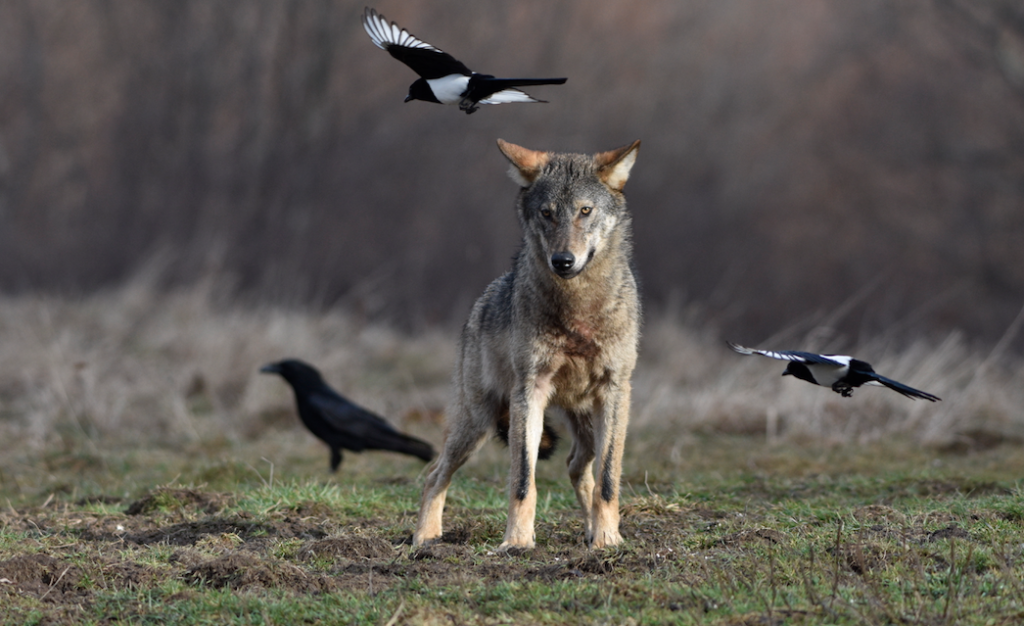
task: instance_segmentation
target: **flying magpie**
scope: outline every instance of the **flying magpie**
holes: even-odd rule
[[[865,384],[870,385],[885,386],[911,399],[922,398],[933,402],[941,399],[934,395],[924,392],[877,374],[869,363],[848,356],[840,355],[823,355],[799,351],[772,351],[744,347],[731,342],[727,342],[730,348],[741,354],[748,355],[759,354],[771,358],[788,361],[788,365],[782,376],[791,375],[795,377],[820,386],[829,386],[844,397],[851,397],[854,388]]]
[[[420,100],[445,104],[458,104],[460,109],[470,114],[477,110],[479,104],[496,104],[522,102],[546,102],[534,98],[513,87],[531,85],[564,84],[567,78],[525,79],[509,79],[473,72],[457,59],[435,47],[420,40],[394,22],[390,23],[373,9],[366,7],[363,19],[363,26],[375,45],[384,50],[419,74],[420,78],[412,83],[405,101]]]
[[[434,449],[429,443],[401,433],[382,418],[349,401],[331,388],[325,383],[319,371],[305,362],[293,358],[264,365],[259,372],[278,374],[290,384],[295,394],[299,416],[304,425],[317,437],[325,442],[331,449],[330,470],[335,473],[342,460],[342,449],[358,452],[365,450],[387,450],[415,456],[429,462],[435,455]]]

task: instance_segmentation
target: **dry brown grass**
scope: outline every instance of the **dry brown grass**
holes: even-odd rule
[[[300,357],[321,367],[330,383],[359,402],[438,443],[442,439],[439,412],[443,409],[456,339],[454,330],[436,330],[410,336],[381,325],[361,322],[342,311],[313,312],[286,307],[243,307],[222,301],[220,288],[214,279],[192,289],[160,294],[144,274],[121,288],[80,299],[32,295],[0,298],[0,434],[7,449],[38,450],[85,441],[93,453],[123,443],[194,444],[209,441],[243,442],[279,425],[293,430],[292,399],[286,385],[256,372],[262,363],[288,356]],[[862,388],[851,399],[781,376],[782,364],[765,359],[741,357],[729,351],[715,333],[663,316],[648,321],[635,382],[631,453],[641,453],[647,445],[683,447],[693,433],[719,433],[765,436],[771,441],[831,445],[883,441],[895,437],[933,446],[983,447],[1024,437],[1024,360],[974,349],[957,333],[937,342],[917,341],[898,351],[880,339],[849,348],[881,372],[945,398],[942,403],[915,402],[880,388]],[[802,338],[780,340],[774,347],[821,348],[823,333],[813,331]]]

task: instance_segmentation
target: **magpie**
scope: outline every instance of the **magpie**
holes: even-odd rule
[[[435,455],[435,451],[429,443],[401,433],[382,418],[351,402],[339,394],[325,383],[319,371],[305,362],[295,359],[288,359],[264,365],[259,372],[278,374],[290,384],[294,392],[300,419],[310,432],[327,444],[331,451],[330,463],[331,471],[335,472],[342,461],[342,449],[358,452],[365,450],[387,450],[415,456],[429,462]]]
[[[493,76],[474,72],[457,59],[435,47],[420,40],[394,22],[390,23],[372,8],[366,7],[362,21],[364,27],[374,44],[408,66],[420,76],[411,86],[405,101],[418,100],[446,104],[458,104],[460,109],[468,114],[475,112],[480,104],[497,104],[521,102],[547,102],[532,97],[513,87],[531,85],[564,84],[567,78],[523,79],[497,78]]]
[[[789,362],[783,376],[790,375],[813,384],[830,387],[844,397],[851,397],[854,388],[865,384],[870,385],[885,386],[911,399],[922,398],[933,402],[941,400],[939,397],[913,388],[880,375],[866,362],[843,355],[823,355],[799,351],[772,351],[744,347],[731,342],[727,342],[730,348],[741,354],[748,355],[759,354],[764,356]]]

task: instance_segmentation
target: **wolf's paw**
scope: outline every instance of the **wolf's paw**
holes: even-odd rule
[[[531,550],[535,547],[535,542],[531,540],[527,542],[517,543],[509,541],[504,541],[496,548],[495,552],[508,554],[514,556],[521,554],[526,551]]]
[[[622,538],[618,530],[599,531],[590,541],[590,547],[594,549],[616,546],[622,542]]]
[[[436,533],[418,532],[414,533],[412,540],[412,544],[413,548],[416,548],[428,546],[440,543],[442,536],[439,528]]]

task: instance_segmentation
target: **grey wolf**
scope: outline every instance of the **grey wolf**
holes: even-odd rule
[[[851,397],[854,388],[865,385],[885,386],[911,399],[922,398],[933,402],[941,400],[939,397],[913,388],[876,373],[869,363],[844,355],[824,355],[799,351],[773,351],[750,348],[727,342],[730,348],[741,354],[748,355],[757,354],[776,359],[788,361],[788,365],[782,375],[790,375],[813,384],[828,387],[845,397]]]
[[[498,139],[499,148],[511,164],[509,175],[520,186],[516,208],[524,239],[510,271],[491,283],[474,305],[462,333],[443,450],[425,484],[413,545],[422,545],[440,539],[445,498],[453,473],[463,464],[507,414],[510,463],[508,522],[500,549],[533,548],[536,498],[535,469],[548,404],[562,408],[574,441],[566,464],[581,509],[586,541],[595,548],[619,544],[619,484],[623,451],[630,410],[631,375],[636,363],[641,317],[637,283],[632,266],[631,219],[622,190],[636,159],[639,143],[591,156],[534,151]]]
[[[374,44],[408,66],[420,76],[411,86],[405,101],[418,100],[446,104],[458,104],[461,110],[469,114],[475,112],[480,104],[496,104],[520,102],[546,102],[534,98],[513,87],[532,85],[565,84],[567,78],[519,79],[497,78],[493,76],[474,72],[450,55],[420,40],[393,22],[390,23],[373,9],[366,7],[363,19],[363,25]]]
[[[349,401],[326,384],[318,370],[303,361],[288,359],[264,365],[259,372],[279,374],[293,389],[300,419],[309,431],[328,445],[331,452],[330,463],[331,471],[335,472],[342,461],[342,449],[358,452],[365,450],[387,450],[415,456],[425,461],[434,459],[435,451],[429,443],[401,433],[381,417]]]

